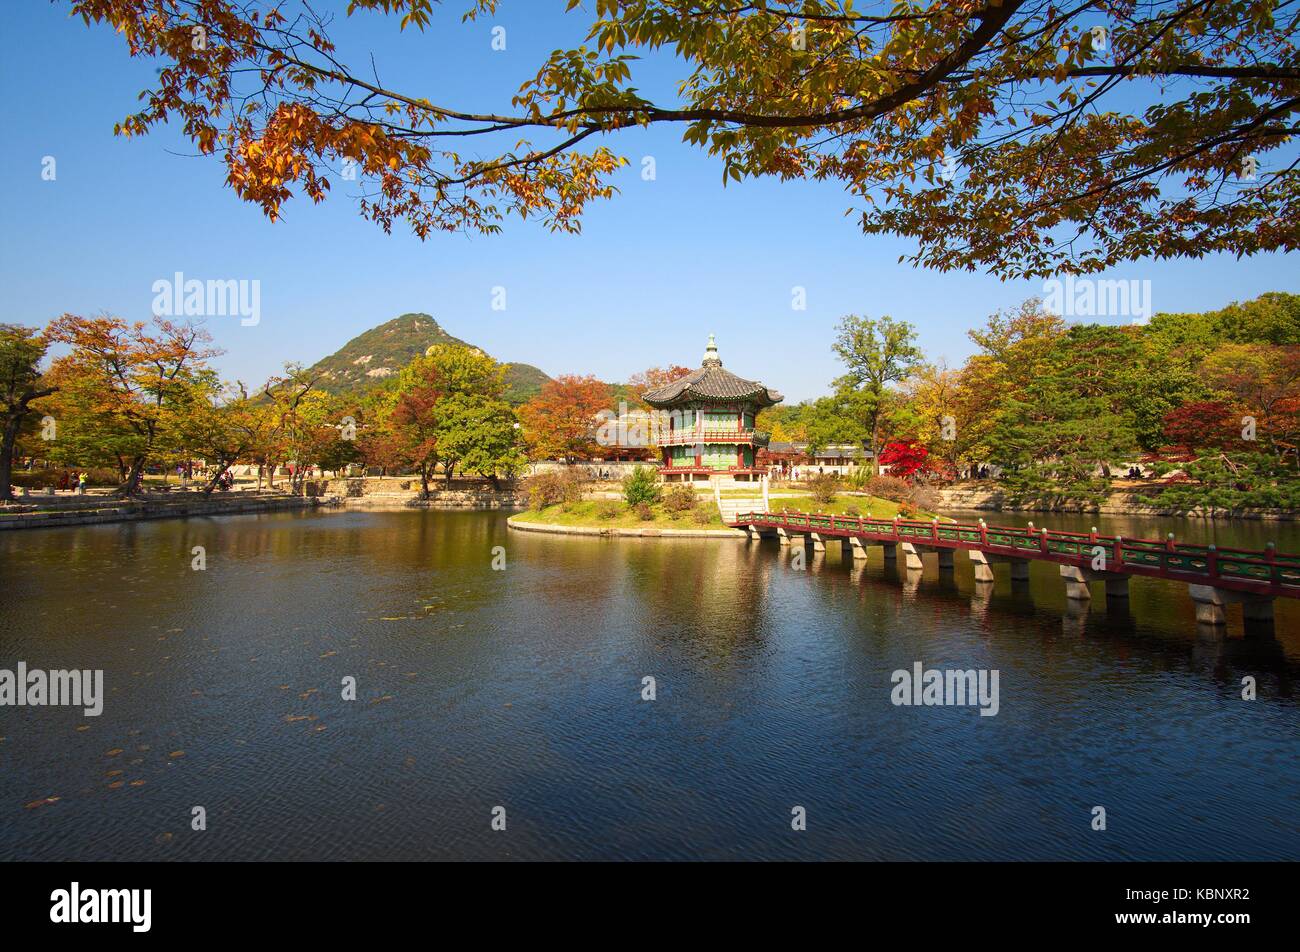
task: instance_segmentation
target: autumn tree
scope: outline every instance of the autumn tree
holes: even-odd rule
[[[1300,243],[1300,190],[1291,140],[1300,108],[1300,61],[1294,44],[1295,14],[1284,0],[1099,0],[1068,5],[1011,0],[935,0],[905,4],[818,0],[598,0],[583,43],[551,52],[508,103],[480,108],[422,86],[385,86],[386,69],[364,50],[342,50],[329,38],[329,17],[305,2],[264,9],[236,0],[69,0],[73,13],[120,33],[130,55],[164,62],[140,107],[117,126],[122,135],[141,135],[171,120],[206,154],[221,154],[231,188],[274,220],[297,191],[324,201],[336,163],[348,159],[359,173],[361,214],[387,230],[403,219],[420,238],[439,230],[497,232],[510,212],[539,219],[553,230],[576,231],[588,202],[613,195],[613,175],[627,161],[609,146],[629,130],[670,124],[719,163],[724,181],[760,177],[840,182],[864,232],[902,235],[918,243],[912,263],[942,270],[984,269],[1005,278],[1091,272],[1137,258],[1292,250]],[[349,0],[348,14],[392,14],[401,29],[433,26],[434,0]],[[634,73],[644,61],[676,73],[676,99],[648,99]],[[469,22],[493,14],[499,0],[466,0]]]
[[[457,345],[436,345],[403,369],[389,399],[384,425],[392,434],[395,450],[420,472],[422,492],[428,495],[430,478],[437,466],[441,466],[448,485],[458,468],[465,468],[492,479],[495,484],[499,475],[512,476],[524,465],[513,411],[504,398],[506,368],[475,348]]]
[[[527,444],[534,459],[577,458],[589,458],[597,450],[594,438],[597,414],[609,410],[610,392],[608,385],[591,376],[561,375],[544,384],[539,394],[518,410]]]
[[[181,409],[194,404],[187,392],[212,385],[213,374],[206,361],[220,352],[205,346],[212,338],[201,327],[155,318],[151,330],[142,322],[129,323],[117,317],[86,318],[67,313],[49,324],[47,339],[69,345],[72,351],[56,360],[50,372],[69,399],[62,429],[75,431],[82,424],[87,434],[96,435],[112,444],[107,449],[124,462],[125,472],[117,493],[128,496],[138,492],[145,467],[163,449],[176,449]]]

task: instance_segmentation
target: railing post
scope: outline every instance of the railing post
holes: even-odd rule
[[[1279,584],[1280,580],[1280,571],[1275,563],[1275,543],[1269,541],[1265,546],[1264,556],[1266,561],[1269,565],[1269,572],[1270,584]]]
[[[1044,554],[1048,554],[1049,550],[1048,544],[1049,530],[1044,526],[1041,531],[1039,550]]]
[[[984,520],[981,518],[979,522],[981,542],[981,546],[988,546],[988,528]]]
[[[938,525],[939,521],[937,515],[932,522],[932,540],[936,542],[939,540],[938,529]]]
[[[1218,576],[1217,553],[1217,548],[1214,544],[1210,544],[1207,548],[1207,566],[1209,574],[1212,578]]]
[[[895,515],[893,522],[893,534],[895,539],[899,539],[899,516]]]
[[[1090,528],[1089,541],[1094,544],[1098,542],[1098,529],[1095,525]]]
[[[1166,547],[1167,552],[1176,552],[1175,539],[1175,535],[1172,531],[1167,534]]]
[[[1114,561],[1117,566],[1123,566],[1123,543],[1122,536],[1116,535],[1114,542]]]

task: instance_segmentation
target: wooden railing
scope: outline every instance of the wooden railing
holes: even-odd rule
[[[1216,547],[1211,544],[1176,542],[1172,536],[1163,541],[1035,528],[1021,528],[947,522],[841,516],[817,513],[783,512],[737,514],[735,525],[823,532],[839,536],[867,536],[876,541],[909,542],[920,545],[980,550],[1015,558],[1040,559],[1078,565],[1091,565],[1099,554],[1105,557],[1106,571],[1150,575],[1278,594],[1288,597],[1300,597],[1300,555],[1278,553],[1271,542],[1263,551]]]

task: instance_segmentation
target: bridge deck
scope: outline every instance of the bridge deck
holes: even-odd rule
[[[1088,569],[1101,551],[1105,558],[1106,573],[1157,577],[1216,588],[1279,597],[1300,598],[1300,555],[1278,554],[1271,545],[1262,551],[1217,548],[1213,545],[1139,539],[1040,529],[1029,529],[971,524],[877,519],[809,513],[748,512],[736,515],[735,528],[780,529],[800,534],[815,533],[827,538],[858,538],[875,544],[908,543],[928,549],[975,550],[1006,558],[1045,561]]]

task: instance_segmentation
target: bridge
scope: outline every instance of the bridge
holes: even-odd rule
[[[1127,598],[1130,577],[1145,576],[1186,583],[1196,607],[1197,622],[1214,626],[1225,626],[1227,605],[1240,602],[1247,623],[1272,623],[1275,598],[1300,598],[1300,556],[1277,553],[1271,543],[1261,552],[1174,541],[1173,535],[1162,541],[1098,535],[1095,529],[1088,533],[1065,532],[1033,527],[1017,528],[965,523],[841,516],[815,513],[753,511],[735,514],[728,524],[748,531],[752,540],[776,534],[782,545],[812,545],[815,551],[824,551],[827,541],[840,541],[845,555],[865,560],[867,546],[882,546],[886,560],[896,560],[901,550],[907,570],[921,570],[923,553],[936,552],[941,568],[952,568],[956,552],[965,551],[973,564],[977,583],[993,582],[993,564],[1009,564],[1012,580],[1027,580],[1030,561],[1057,563],[1069,599],[1083,601],[1091,598],[1090,582],[1103,581],[1107,598]]]

